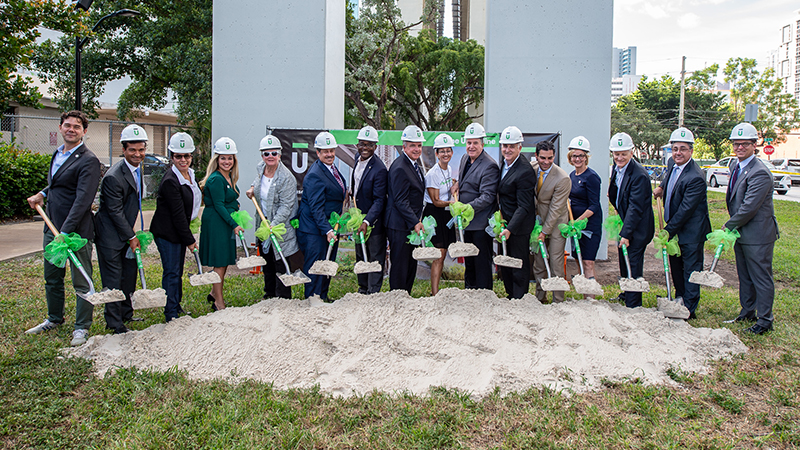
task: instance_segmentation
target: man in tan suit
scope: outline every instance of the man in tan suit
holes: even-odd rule
[[[562,169],[554,163],[555,150],[553,144],[547,140],[537,143],[536,150],[536,164],[532,163],[536,172],[536,203],[537,217],[542,226],[542,231],[538,238],[544,241],[547,249],[552,277],[564,277],[564,253],[566,240],[561,234],[558,228],[559,224],[568,222],[568,199],[571,189],[571,181],[569,175]],[[537,253],[534,257],[534,275],[537,280],[536,297],[543,302],[547,296],[547,292],[541,289],[541,285],[538,281],[547,278],[547,271],[541,254]],[[553,292],[553,302],[562,302],[564,298],[564,292]]]

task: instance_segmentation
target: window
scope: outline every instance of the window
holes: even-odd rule
[[[15,116],[17,113],[15,107],[8,107],[3,113],[2,120],[0,120],[0,131],[7,132],[11,132],[18,131],[18,120],[14,117],[8,117],[11,116]]]
[[[791,25],[787,25],[783,27],[782,32],[782,40],[781,42],[785,44],[790,42],[791,36]]]

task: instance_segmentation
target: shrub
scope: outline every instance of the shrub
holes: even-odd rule
[[[20,216],[31,217],[35,212],[30,208],[26,200],[30,196],[47,186],[47,172],[49,168],[50,159],[49,155],[43,155],[31,152],[30,150],[16,148],[14,141],[10,142],[0,142],[0,219],[6,219]]]

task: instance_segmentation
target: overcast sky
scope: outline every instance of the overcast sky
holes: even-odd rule
[[[614,0],[614,27],[613,46],[622,48],[630,46],[637,46],[637,74],[651,77],[669,74],[678,79],[680,72],[682,55],[687,57],[687,71],[703,68],[717,62],[721,70],[730,57],[742,57],[755,58],[762,69],[768,51],[777,49],[780,44],[780,32],[783,26],[798,19],[799,0]]]

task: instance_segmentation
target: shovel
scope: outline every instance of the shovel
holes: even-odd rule
[[[355,274],[360,274],[380,272],[383,270],[379,262],[369,262],[367,257],[366,240],[367,238],[363,232],[358,231],[366,216],[356,207],[350,207],[348,211],[350,218],[346,224],[346,229],[354,234],[354,240],[357,244],[360,243],[362,249],[363,261],[356,262],[353,270]],[[372,227],[367,227],[367,236],[370,234]],[[353,204],[352,197],[347,197],[351,200],[350,203]]]
[[[295,285],[304,284],[312,281],[299,269],[293,273],[292,273],[285,257],[274,233],[270,230],[269,237],[275,249],[278,253],[286,269],[286,273],[278,276],[279,280],[286,286],[289,287]],[[264,215],[255,197],[251,197],[256,209],[263,222],[269,226],[269,222]]]
[[[197,264],[198,270],[198,274],[189,274],[189,281],[192,286],[196,286],[220,283],[221,281],[219,274],[213,271],[203,273],[202,269],[202,265],[199,256],[198,250],[196,248],[193,252]]]
[[[740,236],[738,231],[734,230],[731,231],[724,229],[712,232],[707,235],[708,240],[712,243],[716,241],[718,243],[712,263],[708,271],[692,272],[689,279],[690,282],[701,285],[714,288],[721,288],[724,284],[724,278],[714,271],[722,251],[726,248],[732,248],[736,240]]]
[[[626,264],[628,276],[627,278],[620,278],[619,281],[620,290],[624,292],[649,292],[649,283],[643,278],[635,279],[631,277],[631,269],[627,249],[627,245],[623,245],[621,246],[624,259]]]
[[[366,239],[363,232],[359,232],[360,244],[362,248],[362,253],[365,261],[360,261],[355,264],[354,269],[354,273],[358,274],[369,273],[381,272],[383,269],[378,261],[370,262],[367,259],[367,252],[365,243]]]
[[[313,275],[322,275],[331,277],[335,276],[338,269],[338,264],[334,261],[329,260],[333,248],[338,236],[339,223],[334,224],[334,238],[329,241],[329,243],[325,259],[315,261],[309,270],[309,273]]]
[[[422,220],[423,230],[418,231],[418,235],[410,234],[408,237],[410,244],[419,245],[419,247],[414,249],[411,256],[416,260],[421,261],[435,261],[442,258],[441,249],[434,247],[430,241],[435,234],[436,220],[431,216],[427,216]]]
[[[134,310],[150,308],[165,307],[167,299],[165,291],[163,288],[158,288],[154,290],[147,290],[145,275],[141,257],[141,253],[140,248],[136,248],[135,253],[137,265],[142,285],[142,289],[134,292],[131,298],[132,302],[132,306]]]
[[[489,226],[487,226],[486,230],[489,235],[500,241],[502,248],[502,255],[497,255],[493,258],[493,262],[498,266],[521,269],[523,262],[521,259],[507,256],[507,252],[506,237],[502,233],[506,228],[506,222],[502,217],[502,213],[498,210],[489,220]]]
[[[477,256],[480,250],[473,244],[464,242],[464,229],[474,217],[474,208],[470,205],[461,203],[457,201],[450,205],[450,211],[455,221],[458,237],[458,241],[453,243],[448,246],[448,251],[452,259],[453,258]]]
[[[604,293],[601,285],[594,279],[589,279],[585,277],[584,268],[581,251],[579,243],[579,237],[589,220],[587,219],[575,222],[569,201],[568,202],[568,209],[570,222],[562,231],[562,235],[566,238],[572,237],[579,265],[580,273],[571,279],[578,293],[586,295],[603,295]]]
[[[658,214],[661,230],[656,238],[654,238],[654,244],[657,248],[660,246],[661,257],[663,262],[666,283],[667,297],[657,297],[658,310],[662,312],[667,318],[688,319],[690,314],[687,308],[684,306],[682,297],[672,298],[671,293],[671,281],[668,256],[669,254],[667,247],[670,242],[668,241],[669,235],[664,229],[663,215],[661,202],[657,198],[656,203],[658,207]],[[679,246],[676,256],[680,256]],[[677,237],[673,240],[677,243]]]
[[[255,255],[250,257],[246,242],[242,231],[239,231],[238,236],[245,252],[245,257],[238,259],[236,264],[238,269],[246,269],[266,265],[266,261],[263,257]],[[240,227],[244,229],[248,229],[252,227],[252,218],[247,211],[242,210],[231,213],[231,216]]]
[[[548,255],[543,240],[538,240],[538,245],[547,270],[548,278],[540,280],[540,286],[545,291],[570,291],[569,283],[564,278],[558,277],[552,277],[548,259]]]
[[[126,300],[124,294],[118,290],[105,290],[97,292],[91,279],[88,275],[80,262],[75,255],[73,249],[69,245],[65,245],[63,250],[66,250],[68,257],[73,263],[74,267],[77,268],[89,286],[89,291],[85,293],[77,293],[77,295],[94,305]],[[36,209],[56,238],[61,235],[55,226],[46,214],[40,205],[36,204]],[[57,266],[64,267],[59,264],[53,264]],[[47,248],[45,253],[47,256]]]

